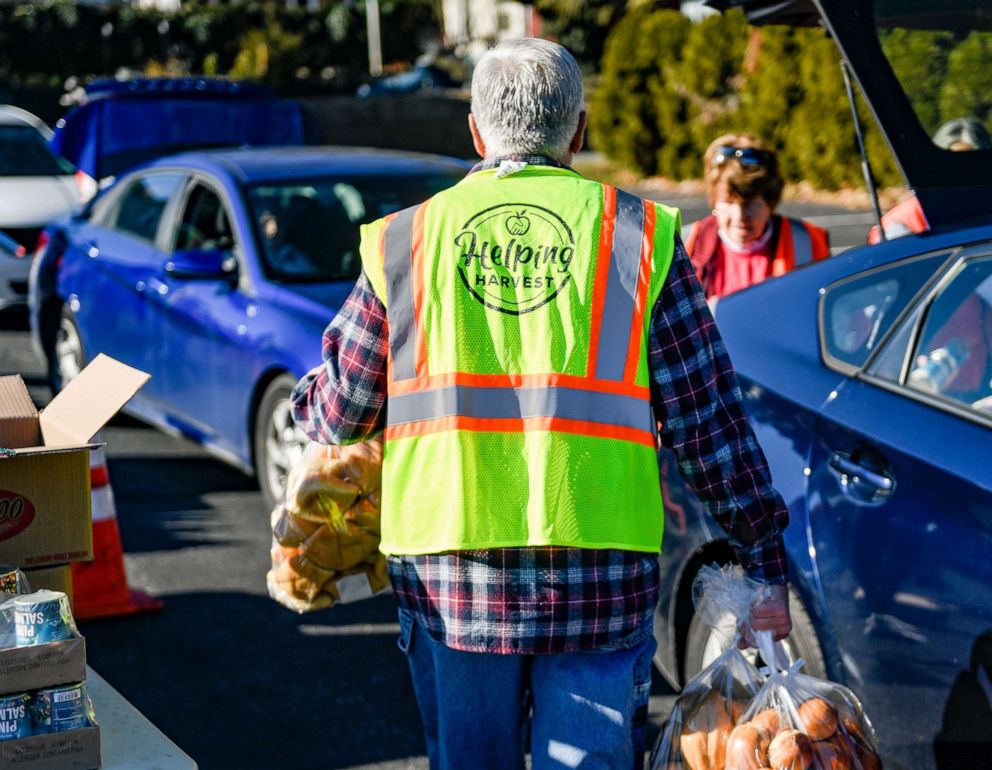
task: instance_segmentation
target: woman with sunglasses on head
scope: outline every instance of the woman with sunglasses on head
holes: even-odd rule
[[[707,298],[721,297],[774,276],[781,275],[798,266],[829,256],[829,240],[826,231],[803,221],[774,214],[784,185],[775,153],[767,148],[759,138],[750,134],[725,134],[711,143],[704,155],[705,178],[708,196],[713,212],[692,225],[685,234],[685,244]]]

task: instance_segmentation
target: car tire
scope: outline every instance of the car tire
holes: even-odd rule
[[[86,364],[86,357],[77,320],[69,307],[63,306],[59,315],[57,327],[54,331],[54,340],[51,347],[51,358],[48,369],[49,384],[54,395],[60,391],[83,370]]]
[[[259,403],[254,422],[253,433],[254,460],[257,479],[266,504],[270,508],[283,501],[289,471],[301,458],[308,439],[293,423],[290,394],[297,381],[291,376],[285,373],[275,378],[267,387]]]
[[[683,660],[683,683],[688,682],[708,665],[731,643],[735,627],[735,619],[728,613],[716,628],[709,627],[695,612],[690,619]],[[790,586],[789,591],[790,613],[793,626],[790,634],[782,643],[789,664],[800,658],[804,659],[803,673],[822,678],[827,678],[823,652],[811,619],[794,589]],[[750,661],[761,664],[757,651],[752,649],[743,652]]]

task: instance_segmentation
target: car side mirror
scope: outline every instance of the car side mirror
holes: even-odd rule
[[[176,251],[165,264],[164,269],[167,274],[173,278],[191,280],[232,280],[237,274],[237,263],[230,251],[217,249],[190,249]]]

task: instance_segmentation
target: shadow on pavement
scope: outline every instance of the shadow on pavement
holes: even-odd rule
[[[391,595],[310,615],[297,616],[266,597],[239,593],[197,593],[167,596],[165,610],[155,615],[80,624],[91,666],[205,770],[290,767],[298,770],[353,767],[421,756],[426,752],[405,659],[396,646],[395,611]]]
[[[129,553],[164,551],[201,545],[216,545],[229,539],[238,539],[238,532],[222,526],[214,515],[215,507],[208,499],[209,495],[243,492],[257,497],[258,518],[264,521],[265,511],[254,480],[234,469],[215,460],[185,456],[169,458],[160,456],[146,457],[130,455],[108,458],[108,469],[114,492],[117,516],[125,551]]]

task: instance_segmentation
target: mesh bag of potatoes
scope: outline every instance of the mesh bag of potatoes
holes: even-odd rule
[[[737,722],[762,685],[764,679],[737,647],[739,634],[725,640],[726,650],[685,685],[660,733],[650,756],[649,767],[653,770],[724,770],[727,742]],[[759,585],[747,579],[739,567],[707,567],[702,568],[693,585],[695,611],[702,621],[717,630],[730,626],[735,628],[749,616],[751,604],[760,590]]]
[[[728,739],[725,770],[881,770],[874,730],[858,699],[849,689],[838,684],[799,673],[803,661],[799,659],[787,669],[780,669],[773,663],[774,670],[742,716]],[[758,632],[757,637],[758,648],[765,660],[778,661],[769,632]]]
[[[288,608],[303,613],[369,597],[390,590],[385,558],[378,550],[379,538],[382,441],[377,439],[345,446],[308,445],[301,460],[290,470],[284,502],[276,506],[271,515],[272,540],[271,567],[266,577],[269,596]]]

